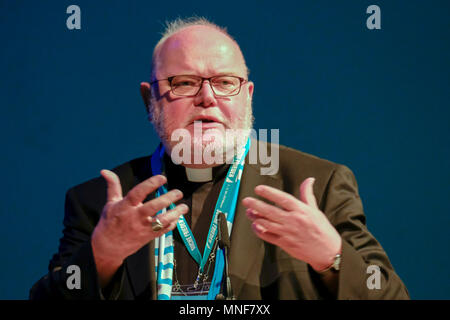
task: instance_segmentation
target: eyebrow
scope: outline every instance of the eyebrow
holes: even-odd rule
[[[240,77],[240,75],[234,72],[220,72],[216,74],[218,76],[227,75]]]
[[[233,76],[242,78],[246,79],[246,76],[242,76],[235,72],[220,72],[213,75],[212,76],[212,77],[221,76]],[[202,76],[198,74],[186,73],[180,73],[178,74],[174,74],[169,76],[168,78],[171,77],[181,75],[197,76],[202,77]]]

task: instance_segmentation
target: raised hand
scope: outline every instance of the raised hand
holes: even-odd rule
[[[307,262],[317,271],[324,270],[332,264],[335,256],[341,252],[342,239],[337,231],[331,224],[325,215],[319,209],[313,191],[314,178],[308,178],[300,185],[300,200],[285,192],[265,185],[260,185],[255,188],[255,193],[259,196],[271,201],[274,205],[265,202],[251,197],[244,198],[242,202],[247,209],[247,216],[253,221],[252,227],[256,235],[262,239],[278,246],[295,258]]]
[[[155,199],[142,203],[148,195],[167,182],[166,178],[161,175],[154,176],[142,182],[129,191],[127,195],[123,197],[120,181],[116,174],[108,170],[102,170],[101,174],[107,183],[107,202],[104,207],[101,217],[92,235],[91,240],[94,258],[102,287],[107,284],[116,271],[122,264],[124,259],[134,253],[150,241],[175,228],[180,216],[188,212],[188,208],[185,204],[181,204],[157,217],[164,227],[158,231],[153,231],[152,223],[157,212],[182,199],[183,195],[181,191],[175,189]]]

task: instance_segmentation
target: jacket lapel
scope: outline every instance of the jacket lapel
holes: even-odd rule
[[[148,300],[157,298],[154,262],[154,242],[153,240],[126,259],[126,268],[135,299],[143,299]],[[123,184],[124,195],[135,186],[147,179],[151,176],[151,165],[150,161],[151,157],[143,157],[131,164],[131,175],[133,178],[127,183]],[[155,194],[154,192],[147,196],[144,202],[148,201],[154,198]]]
[[[261,165],[246,164],[242,176],[240,189],[238,197],[236,210],[231,237],[231,246],[229,254],[229,263],[230,273],[233,277],[232,287],[234,295],[238,297],[248,275],[257,258],[262,259],[264,254],[264,250],[263,241],[256,236],[251,227],[251,222],[246,215],[246,209],[241,203],[244,198],[248,196],[259,198],[254,192],[254,188],[258,185],[267,185],[279,189],[282,187],[282,182],[277,176],[261,175]]]
[[[145,262],[150,260],[151,254],[150,256],[149,243],[135,253],[129,256],[126,260],[126,268],[128,276],[133,291],[134,299],[139,300],[148,300],[152,298],[153,291],[151,287],[152,283],[151,278],[152,273],[149,267],[149,264],[145,263]]]

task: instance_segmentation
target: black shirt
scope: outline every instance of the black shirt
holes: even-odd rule
[[[164,155],[165,170],[169,190],[176,189],[183,191],[183,199],[177,202],[177,205],[183,203],[189,207],[189,211],[184,216],[191,229],[200,252],[203,255],[207,237],[216,204],[218,198],[229,167],[230,166],[226,164],[214,167],[212,172],[213,180],[206,182],[192,182],[187,179],[185,166],[176,165],[171,161],[169,156]],[[197,277],[199,266],[189,253],[182,240],[176,227],[173,231],[174,243],[174,257],[176,262],[176,266],[174,270],[173,283],[175,285],[177,279],[182,288],[183,292],[189,292],[193,294],[194,290],[193,285]],[[214,261],[212,261],[209,270],[204,289],[208,290],[214,271]],[[173,292],[177,289],[173,286]],[[199,292],[194,293],[199,295]],[[207,269],[208,262],[205,269]]]

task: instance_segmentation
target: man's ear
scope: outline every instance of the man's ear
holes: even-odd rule
[[[248,84],[248,97],[251,101],[253,95],[254,89],[254,83],[251,81],[249,81]]]
[[[141,82],[140,86],[140,90],[141,96],[146,107],[146,110],[149,116],[150,118],[151,116],[149,112],[150,108],[151,91],[151,87],[150,83],[146,82]]]
[[[148,106],[151,96],[151,87],[150,83],[146,82],[141,82],[140,86],[140,90],[143,101],[146,106]]]

